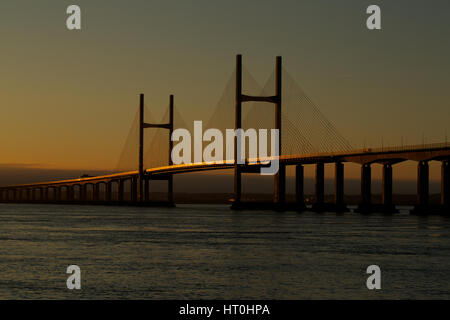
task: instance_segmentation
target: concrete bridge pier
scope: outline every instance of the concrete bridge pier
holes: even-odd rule
[[[93,201],[96,202],[100,201],[100,183],[97,183],[93,184]]]
[[[49,189],[51,188],[47,187],[44,187],[43,190],[43,200],[46,202],[50,201],[49,200]]]
[[[112,200],[112,181],[107,181],[105,185],[105,198],[106,202],[111,202]]]
[[[55,187],[54,191],[55,193],[55,199],[58,203],[59,202],[62,200],[61,197],[61,187],[57,186],[59,187]]]
[[[321,212],[325,211],[324,204],[324,163],[318,163],[316,164],[315,173],[315,202],[312,207],[312,210],[316,212]]]
[[[302,165],[296,165],[295,186],[296,200],[296,204],[297,210],[302,211],[306,209],[304,198],[304,166]]]
[[[119,202],[123,202],[124,200],[124,181],[123,179],[119,179],[118,182],[118,200]]]
[[[447,210],[447,215],[450,215],[449,210],[450,212],[450,160],[443,160],[441,166],[441,204],[444,210]]]
[[[427,161],[421,161],[418,165],[418,181],[417,188],[418,204],[423,207],[427,206],[429,202],[429,166]]]
[[[418,163],[417,180],[417,204],[411,212],[413,214],[427,214],[429,209],[429,168],[428,161],[421,161]]]
[[[393,203],[393,169],[391,163],[383,163],[382,184],[382,206],[381,210],[385,213],[394,213],[398,212]]]
[[[348,211],[348,209],[345,204],[344,199],[344,166],[342,162],[336,162],[335,165],[335,172],[334,193],[334,199],[335,211],[338,212],[344,212]]]
[[[174,202],[173,183],[173,176],[171,173],[168,177],[168,202],[169,204],[173,204]]]
[[[44,201],[44,189],[42,188],[38,188],[39,192],[39,200],[40,202]]]
[[[362,165],[361,170],[361,202],[357,209],[356,208],[356,212],[363,213],[369,213],[373,211],[371,197],[372,196],[371,191],[371,163],[367,163]]]
[[[78,200],[83,202],[87,200],[87,184],[83,184],[79,186],[79,198]]]
[[[131,187],[130,185],[131,191],[131,201],[133,202],[137,202],[138,198],[138,178],[136,177],[132,177],[130,183],[131,181]]]
[[[72,202],[70,201],[74,201],[74,186],[70,185],[68,186],[66,186],[66,195],[67,201]]]
[[[144,182],[144,202],[147,202],[151,199],[149,198],[150,192],[150,186],[149,181],[150,179],[148,175],[145,175],[143,179],[144,179],[143,184]]]
[[[279,206],[281,207],[285,204],[286,194],[286,169],[285,165],[280,164],[278,173],[275,175],[274,180],[274,203]]]

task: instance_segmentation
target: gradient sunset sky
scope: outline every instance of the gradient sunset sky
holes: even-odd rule
[[[384,145],[400,145],[402,141],[409,144],[421,143],[424,135],[427,143],[445,141],[446,131],[450,136],[450,0],[419,1],[309,0],[276,1],[256,0],[199,0],[123,1],[2,0],[0,4],[0,141],[1,147],[0,164],[37,164],[52,168],[114,169],[136,111],[139,93],[145,92],[149,107],[162,114],[167,105],[168,95],[174,92],[180,112],[189,120],[207,119],[216,105],[233,70],[237,52],[243,54],[245,65],[262,84],[273,70],[274,57],[282,54],[284,66],[353,146],[360,148],[364,144],[378,146],[383,136]],[[382,9],[382,31],[369,31],[366,27],[366,7],[377,3]],[[66,7],[75,3],[82,8],[82,31],[66,30]]]

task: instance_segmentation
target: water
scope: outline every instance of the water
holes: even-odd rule
[[[407,299],[450,299],[450,219],[438,216],[422,217],[399,214],[392,216],[376,214],[366,216],[352,213],[340,215],[335,214],[256,212],[233,212],[227,206],[185,205],[173,209],[159,208],[145,208],[2,204],[0,208],[0,299],[142,299]],[[366,287],[366,267],[373,264],[380,265],[382,274],[382,291],[369,291]],[[82,274],[81,290],[67,290],[66,285],[66,267],[72,264],[80,266]]]

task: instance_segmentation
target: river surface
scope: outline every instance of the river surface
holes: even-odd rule
[[[228,206],[214,205],[180,205],[174,209],[122,207],[0,204],[0,299],[450,299],[450,218],[437,216],[421,217],[402,213],[390,216],[379,214],[364,215],[353,213],[280,213],[268,211],[231,211]],[[377,264],[381,269],[381,290],[368,290],[366,286],[366,267]],[[81,270],[81,290],[68,290],[66,269],[69,265],[78,265]]]

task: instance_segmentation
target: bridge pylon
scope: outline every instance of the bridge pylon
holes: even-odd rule
[[[145,123],[144,114],[144,94],[140,94],[139,131],[139,166],[138,185],[139,189],[137,202],[149,201],[149,181],[151,177],[145,173],[144,166],[144,129],[149,128],[161,128],[169,130],[169,157],[168,164],[169,166],[173,164],[171,157],[173,142],[171,138],[174,126],[174,95],[169,95],[169,123],[155,124]],[[173,174],[168,174],[164,179],[168,181],[168,202],[173,203]],[[161,178],[157,179],[161,181]]]
[[[242,55],[238,54],[236,57],[236,80],[235,103],[235,130],[242,129],[242,103],[247,102],[266,102],[275,104],[275,122],[274,127],[279,130],[278,140],[279,152],[279,156],[281,156],[282,150],[281,128],[282,124],[281,112],[282,102],[282,58],[279,56],[276,57],[276,64],[275,95],[266,97],[260,96],[250,96],[242,93]],[[241,174],[246,172],[245,165],[238,164],[238,139],[235,135],[234,148],[234,201],[233,208],[239,208],[241,204],[242,186]],[[274,195],[273,200],[276,205],[285,205],[285,200],[286,170],[284,165],[280,163],[278,172],[274,176]]]

